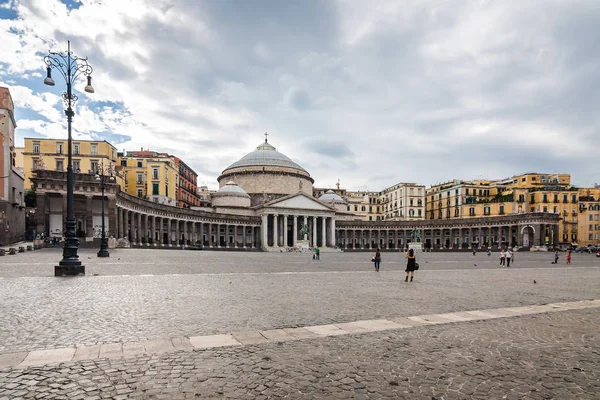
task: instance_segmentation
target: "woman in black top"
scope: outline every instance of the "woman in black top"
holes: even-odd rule
[[[375,272],[379,272],[380,265],[381,261],[381,255],[380,250],[378,247],[374,255],[373,260],[375,268]]]
[[[408,282],[409,274],[410,272],[410,280],[412,283],[414,276],[414,272],[416,269],[416,257],[414,251],[412,248],[406,253],[405,258],[407,258],[407,264],[406,271],[405,269],[406,275],[405,282]]]

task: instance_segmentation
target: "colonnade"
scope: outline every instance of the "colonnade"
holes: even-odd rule
[[[480,249],[494,246],[503,247],[525,247],[558,244],[558,224],[541,224],[512,224],[492,226],[448,227],[431,228],[421,227],[415,228],[421,230],[420,241],[426,249],[458,249],[475,248]],[[371,228],[361,227],[349,227],[339,226],[336,230],[336,245],[342,249],[405,249],[410,242],[416,240],[410,235],[414,228],[408,229],[404,228],[376,227]]]
[[[334,217],[329,216],[307,215],[268,213],[261,216],[262,237],[261,239],[265,246],[273,248],[286,247],[295,248],[304,244],[310,247],[334,247],[336,243],[336,221]],[[302,227],[307,226],[308,234],[305,236],[302,235]]]
[[[212,220],[208,219],[202,220],[151,214],[143,212],[121,208],[117,208],[117,230],[119,239],[125,237],[132,243],[139,246],[165,246],[169,247],[187,245],[199,245],[210,248],[261,248],[260,227],[256,224],[222,220]]]

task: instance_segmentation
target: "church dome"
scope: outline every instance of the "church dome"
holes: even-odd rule
[[[240,187],[233,181],[229,181],[214,194],[213,193],[213,197],[227,196],[242,197],[249,198],[250,196]]]
[[[329,190],[318,199],[321,201],[327,203],[332,203],[330,202],[339,203],[345,203],[345,201],[338,195],[332,190]]]
[[[290,159],[285,155],[277,151],[275,147],[268,143],[267,138],[264,143],[257,146],[256,150],[243,156],[243,157],[226,168],[224,172],[230,169],[242,167],[265,166],[285,167],[292,168],[306,172],[307,172],[304,168]]]

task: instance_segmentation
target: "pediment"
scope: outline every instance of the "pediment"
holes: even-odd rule
[[[271,208],[303,209],[329,211],[333,210],[317,200],[309,197],[303,194],[298,194],[279,199],[269,203],[264,206]]]

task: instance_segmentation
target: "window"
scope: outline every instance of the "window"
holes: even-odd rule
[[[589,225],[589,230],[593,230],[593,225]]]
[[[141,198],[142,196],[143,198],[143,189],[139,188],[137,190],[137,196]]]
[[[589,217],[589,221],[592,221],[593,219],[593,217],[590,213]]]
[[[499,214],[503,214],[505,213],[504,208],[504,207],[502,204],[499,208]]]
[[[91,163],[91,169],[92,173],[97,173],[98,171],[98,160],[92,160]]]
[[[466,188],[466,193],[465,191],[466,195],[469,195],[469,188]]]
[[[73,146],[73,154],[77,155],[80,154],[80,144],[78,143],[74,143]]]
[[[372,213],[372,206],[369,206],[369,213]]]
[[[563,202],[566,203],[568,202],[568,196],[569,195],[565,194],[563,196]]]
[[[358,206],[356,205],[354,205],[354,210],[355,212],[358,211]]]
[[[153,167],[153,179],[159,179],[159,169],[155,167],[154,169]]]
[[[554,194],[554,201],[556,204],[559,200],[558,199],[558,194]]]
[[[91,155],[98,155],[98,144],[96,143],[92,143],[91,146]]]
[[[576,203],[577,201],[577,195],[572,195],[572,203]]]
[[[159,195],[159,184],[157,183],[153,183],[153,189],[152,194],[155,195]]]
[[[56,145],[56,153],[59,154],[63,154],[63,142],[57,142]]]
[[[412,209],[409,210],[409,215],[410,217],[414,217],[414,210]]]
[[[472,216],[476,215],[475,214],[475,209],[474,207],[470,207],[469,211],[469,215]]]
[[[524,176],[522,179],[522,182],[525,182],[526,180],[526,179]]]
[[[124,173],[124,179],[126,185],[128,182],[128,174],[126,173]]]
[[[73,170],[75,173],[79,173],[80,171],[80,160],[73,160]]]
[[[457,217],[459,216],[459,209],[457,208],[455,208],[455,211],[454,216]]]
[[[136,182],[137,184],[141,184],[143,181],[143,174],[141,173],[137,173]]]
[[[411,203],[408,205],[413,206],[413,199],[410,199],[409,203]]]
[[[142,168],[143,167],[143,163],[142,160],[138,160],[137,162],[137,166],[138,168]]]
[[[446,211],[446,218],[450,218],[450,211],[448,208]]]
[[[39,158],[32,158],[32,170],[37,170],[39,166],[38,167]]]
[[[490,207],[488,206],[486,207],[484,207],[484,215],[490,215]]]
[[[543,208],[543,212],[546,213],[547,213],[548,209],[547,206],[544,206]]]
[[[33,142],[33,152],[36,153],[40,153],[40,142]]]
[[[361,211],[365,212],[366,211],[366,207],[364,206],[362,206],[361,209]]]
[[[372,221],[372,216],[369,216],[369,221]]]
[[[59,171],[63,171],[64,169],[64,160],[62,159],[57,159],[56,162],[56,170]]]
[[[169,197],[167,196],[169,196],[168,184],[166,184],[165,187],[165,196]]]
[[[422,215],[422,211],[420,208],[418,211],[418,216],[421,217]]]
[[[543,202],[546,203],[548,202],[548,199],[547,194],[543,194]]]

